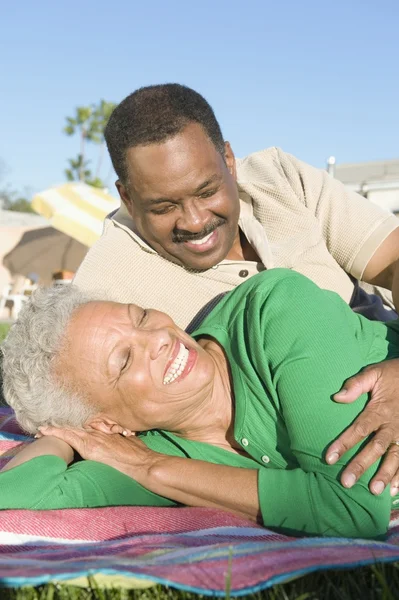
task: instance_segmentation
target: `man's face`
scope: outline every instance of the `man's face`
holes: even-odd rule
[[[199,124],[191,123],[179,134],[163,143],[130,148],[127,153],[129,183],[127,188],[117,181],[118,190],[132,217],[137,233],[158,253],[173,262],[195,270],[206,270],[228,257],[233,245],[239,243],[239,200],[236,182],[235,161],[230,145],[226,142],[225,161]]]

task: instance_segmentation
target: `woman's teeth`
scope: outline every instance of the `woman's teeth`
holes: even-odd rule
[[[177,379],[182,373],[187,363],[188,358],[189,354],[189,350],[180,342],[180,348],[178,354],[169,368],[164,377],[163,384],[166,385],[171,383]]]
[[[201,245],[205,243],[209,240],[213,233],[213,230],[212,232],[203,238],[198,240],[190,240],[190,244],[199,245]]]

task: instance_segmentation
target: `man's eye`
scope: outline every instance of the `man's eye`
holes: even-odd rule
[[[217,190],[216,189],[212,189],[204,192],[200,194],[200,198],[204,198],[205,199],[210,197],[214,195],[215,194]]]
[[[146,309],[143,309],[142,315],[140,321],[140,325],[144,323],[148,315],[148,313]]]
[[[153,214],[160,215],[166,214],[172,210],[173,210],[174,206],[172,205],[168,206],[166,206],[162,208],[157,209],[153,209],[152,212]]]

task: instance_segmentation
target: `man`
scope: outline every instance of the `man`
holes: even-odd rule
[[[360,291],[356,282],[360,280],[392,290],[395,308],[399,308],[399,220],[357,195],[348,191],[337,181],[275,148],[255,153],[236,162],[230,143],[224,141],[219,125],[209,104],[195,91],[175,83],[139,89],[120,104],[110,118],[104,135],[118,179],[117,184],[123,207],[106,221],[102,238],[90,250],[75,278],[75,283],[86,290],[104,288],[111,299],[160,309],[170,314],[180,326],[192,330],[226,292],[261,270],[279,267],[294,269],[306,275],[321,287],[335,291],[355,309],[375,318],[392,318],[377,298]],[[374,392],[368,408],[331,448],[327,457],[332,462],[349,447],[379,427],[378,433],[343,474],[343,484],[350,487],[366,467],[377,459],[399,436],[399,420],[392,417],[394,403],[380,400],[383,387],[390,387],[398,369],[393,360],[382,367],[378,367],[346,384],[346,399],[350,401],[359,396],[358,385]],[[371,485],[375,494],[391,480],[399,465],[398,446],[392,445],[383,466]],[[399,473],[394,478],[393,486],[399,485]]]

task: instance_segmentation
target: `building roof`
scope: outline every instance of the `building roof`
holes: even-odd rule
[[[367,183],[380,182],[399,182],[399,159],[358,163],[352,163],[336,165],[335,170],[335,177],[345,184],[350,185],[361,185]]]
[[[15,227],[30,227],[35,228],[43,226],[49,225],[48,220],[43,217],[33,213],[25,213],[0,209],[0,226]]]

